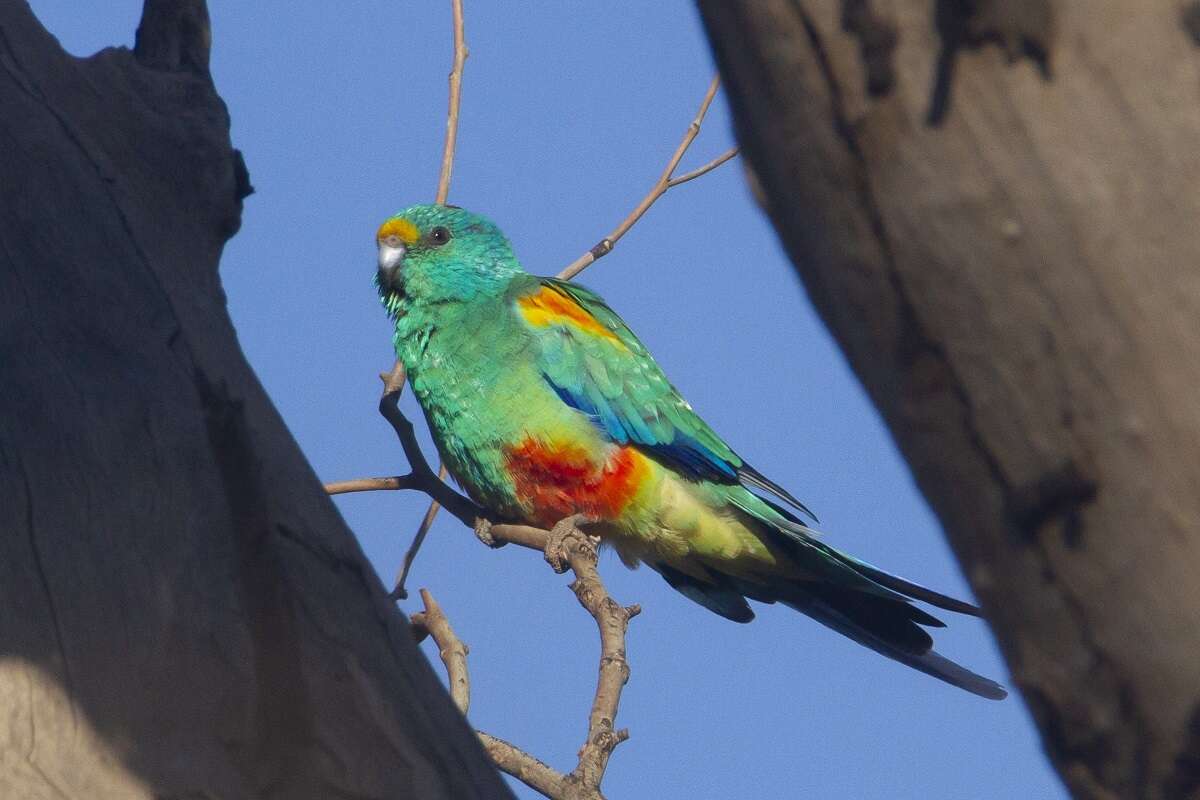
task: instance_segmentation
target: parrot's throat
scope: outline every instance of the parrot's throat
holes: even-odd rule
[[[387,290],[381,290],[381,300],[390,318],[397,320],[404,315],[406,308],[406,297],[402,289],[396,288],[392,288]]]

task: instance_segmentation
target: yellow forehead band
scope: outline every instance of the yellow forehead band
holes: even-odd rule
[[[407,246],[411,246],[419,239],[420,235],[416,226],[408,220],[403,218],[393,218],[386,221],[379,229],[377,233],[377,242],[381,242],[390,237],[395,237],[399,239]]]

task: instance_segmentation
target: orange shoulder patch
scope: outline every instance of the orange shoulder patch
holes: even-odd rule
[[[521,298],[517,302],[521,314],[529,324],[539,327],[545,327],[551,325],[570,325],[580,330],[599,337],[608,339],[623,347],[624,345],[617,336],[577,303],[574,299],[551,286],[543,286],[538,292]]]

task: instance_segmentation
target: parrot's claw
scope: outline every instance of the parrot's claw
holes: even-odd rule
[[[544,549],[545,559],[556,573],[563,574],[569,567],[565,543],[566,539],[574,535],[579,535],[592,546],[599,542],[598,537],[588,536],[577,526],[594,520],[583,514],[575,514],[558,521],[549,532],[549,537]]]
[[[489,547],[495,549],[502,547],[507,543],[503,541],[497,541],[492,534],[491,530],[493,523],[488,519],[484,517],[480,517],[475,519],[474,528],[475,536],[483,543]]]

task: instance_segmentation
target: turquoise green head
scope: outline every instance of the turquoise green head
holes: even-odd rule
[[[385,307],[393,318],[415,307],[448,302],[469,302],[496,297],[504,292],[512,278],[522,271],[506,238],[490,220],[457,207],[438,205],[415,205],[386,220],[376,233],[379,255],[376,283]]]

